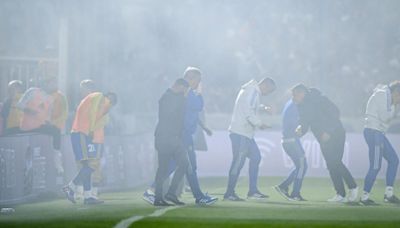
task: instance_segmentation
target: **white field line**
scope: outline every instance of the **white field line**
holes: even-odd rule
[[[132,224],[147,217],[157,217],[161,216],[167,212],[181,207],[182,206],[173,206],[171,207],[167,207],[154,211],[152,214],[148,215],[136,216],[136,215],[129,218],[123,220],[118,223],[114,228],[127,228]]]

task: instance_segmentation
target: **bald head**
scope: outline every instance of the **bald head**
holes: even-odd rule
[[[184,73],[183,77],[188,83],[191,88],[191,89],[196,90],[201,82],[202,74],[199,68],[188,66],[190,67],[187,67]]]
[[[13,97],[17,94],[19,93],[23,93],[23,89],[24,90],[22,81],[18,80],[12,80],[14,81],[10,81],[8,85],[8,95],[9,97]]]
[[[85,79],[80,82],[80,93],[82,98],[85,97],[91,93],[95,92],[96,91],[95,86],[95,82],[93,80],[89,79]]]

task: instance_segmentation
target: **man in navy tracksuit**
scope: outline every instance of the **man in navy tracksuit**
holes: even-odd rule
[[[196,154],[194,148],[193,140],[193,136],[196,132],[197,126],[199,123],[199,113],[203,110],[204,104],[203,98],[201,94],[201,88],[200,84],[201,80],[201,72],[198,68],[192,67],[188,67],[184,73],[184,78],[189,84],[190,88],[187,95],[186,102],[186,108],[184,122],[183,144],[186,149],[188,153],[189,161],[189,167],[186,174],[188,182],[194,197],[196,200],[196,204],[204,205],[208,205],[214,203],[219,199],[206,195],[201,191],[197,175],[197,163]]]
[[[292,160],[295,166],[295,168],[285,180],[275,188],[282,196],[289,200],[304,201],[300,193],[304,176],[306,172],[307,168],[307,163],[304,150],[301,144],[299,136],[296,133],[296,129],[299,124],[299,114],[297,105],[304,97],[308,89],[303,84],[299,84],[292,89],[292,93],[293,97],[287,102],[283,111],[283,135],[282,144],[283,148],[287,154]],[[290,195],[288,191],[289,187],[293,182],[293,189]]]
[[[386,160],[388,164],[386,175],[386,188],[384,196],[384,201],[389,203],[400,204],[400,201],[394,194],[393,188],[396,177],[399,161],[397,154],[393,147],[387,138],[385,133],[389,127],[390,123],[397,115],[400,102],[400,81],[396,81],[387,86],[378,86],[369,99],[366,109],[365,127],[364,132],[364,137],[369,148],[369,153],[370,167],[365,178],[364,187],[364,192],[361,198],[361,203],[364,205],[375,205],[375,202],[368,197],[375,181],[377,175],[381,168],[382,158]]]

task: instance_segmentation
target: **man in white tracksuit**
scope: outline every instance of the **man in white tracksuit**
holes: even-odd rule
[[[370,167],[365,178],[364,187],[364,192],[361,198],[361,203],[364,205],[375,205],[376,203],[369,198],[369,194],[375,181],[377,175],[381,167],[382,159],[384,157],[388,164],[386,175],[386,188],[384,198],[384,202],[399,204],[400,200],[393,194],[393,187],[397,172],[399,160],[395,150],[385,135],[390,123],[396,116],[398,114],[400,101],[400,81],[396,81],[387,86],[379,85],[369,99],[366,109],[365,127],[364,132],[364,137],[369,148],[369,153]]]
[[[267,125],[263,124],[258,115],[258,111],[260,107],[260,96],[269,94],[275,90],[275,82],[269,78],[265,78],[258,82],[253,80],[243,85],[236,99],[231,123],[229,128],[232,147],[233,159],[230,167],[228,184],[226,193],[224,195],[224,200],[237,201],[242,201],[244,200],[237,196],[234,190],[241,170],[245,162],[246,158],[249,158],[249,187],[248,198],[253,198],[257,199],[266,198],[267,196],[259,192],[257,185],[258,171],[261,158],[259,149],[254,139],[254,134],[256,129],[263,129],[267,128]]]

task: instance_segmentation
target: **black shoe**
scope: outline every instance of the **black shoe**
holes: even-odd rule
[[[168,193],[167,193],[164,198],[166,199],[164,200],[174,203],[176,205],[185,205],[185,203],[181,201],[179,201],[179,200],[175,195]]]
[[[385,194],[384,198],[384,202],[394,204],[400,204],[400,199],[398,198],[394,195],[390,196],[392,197],[387,197]]]
[[[288,189],[286,188],[282,188],[281,186],[277,185],[278,186],[274,186],[274,189],[283,197],[287,200],[291,200],[291,197],[289,196]]]
[[[301,196],[302,195],[298,195],[296,196],[290,196],[290,200],[293,201],[308,201]]]
[[[365,200],[360,200],[360,203],[365,206],[376,206],[380,204],[378,204],[372,200],[371,199],[367,199]]]
[[[102,204],[105,202],[102,200],[100,200],[96,198],[92,197],[84,199],[84,204],[87,205],[93,205]]]
[[[240,201],[246,201],[235,194],[237,193],[234,193],[230,195],[224,195],[224,199],[222,200],[227,201],[237,201],[235,202]]]
[[[155,200],[154,202],[154,206],[175,206],[173,204],[169,204],[169,203],[161,199],[162,200]]]
[[[269,196],[261,193],[262,192],[257,191],[257,192],[250,194],[247,195],[247,199],[251,199],[260,200],[269,198]]]

